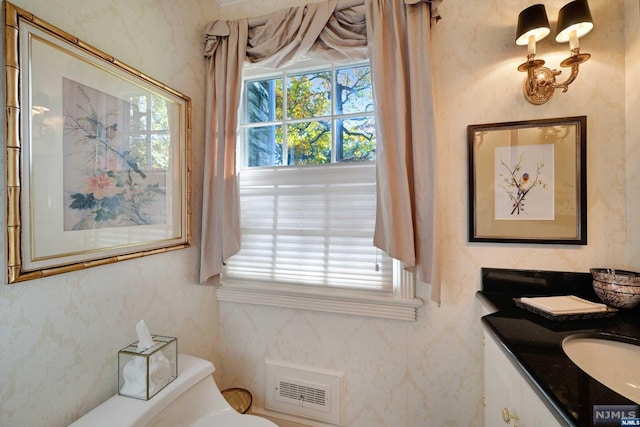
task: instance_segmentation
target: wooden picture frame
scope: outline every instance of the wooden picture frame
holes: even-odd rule
[[[587,245],[586,158],[587,124],[586,116],[475,125],[468,125],[469,183],[469,242],[525,243]]]

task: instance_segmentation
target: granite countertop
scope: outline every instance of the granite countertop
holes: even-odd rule
[[[640,340],[640,307],[633,310],[621,310],[612,317],[582,320],[550,320],[516,306],[512,298],[526,296],[575,295],[593,301],[600,302],[592,288],[592,276],[588,273],[578,273],[482,268],[482,290],[478,292],[478,297],[498,310],[482,318],[484,327],[499,340],[527,381],[553,412],[569,426],[604,426],[608,424],[593,421],[594,405],[637,405],[632,401],[616,393],[589,376],[571,361],[562,350],[562,342],[565,337],[578,333],[595,334],[609,334]],[[608,425],[620,425],[620,421]]]

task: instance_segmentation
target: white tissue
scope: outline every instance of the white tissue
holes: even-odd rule
[[[136,331],[138,338],[138,345],[137,347],[139,351],[145,349],[150,348],[155,344],[150,333],[148,328],[144,320],[140,320],[136,325]]]
[[[129,396],[138,397],[143,399],[147,398],[146,388],[147,384],[147,379],[146,358],[141,356],[134,356],[131,360],[126,363],[123,369],[123,374],[124,383],[119,393]],[[170,382],[171,378],[171,369],[170,362],[160,350],[149,357],[149,397],[153,396],[156,392]],[[136,330],[138,337],[138,343],[137,347],[138,351],[143,351],[154,346],[155,343],[144,321],[140,320],[136,325]]]

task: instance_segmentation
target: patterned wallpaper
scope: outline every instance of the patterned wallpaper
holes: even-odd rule
[[[433,28],[433,63],[438,125],[438,209],[443,259],[443,301],[440,307],[429,302],[419,310],[417,323],[405,323],[228,303],[220,303],[221,384],[246,386],[255,393],[256,405],[263,405],[264,358],[346,371],[346,424],[350,427],[405,427],[478,425],[482,415],[482,350],[479,305],[474,299],[482,266],[585,271],[594,265],[625,266],[627,237],[625,199],[625,122],[624,53],[623,3],[590,0],[596,26],[593,32],[580,41],[584,51],[593,55],[567,93],[557,93],[549,103],[540,107],[529,104],[522,95],[523,74],[515,69],[526,57],[526,48],[514,46],[516,15],[531,3],[523,0],[508,2],[493,0],[476,1],[446,0],[439,9],[443,17]],[[588,115],[588,210],[589,245],[584,247],[489,244],[467,243],[467,158],[466,125],[579,115]],[[538,45],[539,56],[555,69],[568,53],[568,45],[557,45],[549,38]],[[547,9],[553,27],[563,0],[546,1]],[[242,10],[225,10],[228,16],[240,16],[262,2],[256,0],[239,6]],[[428,286],[419,286],[419,293],[428,302]]]
[[[637,91],[628,71],[629,88],[625,88],[624,8],[638,8],[633,2],[590,1],[597,28],[580,42],[584,50],[593,55],[567,93],[557,95],[545,106],[530,106],[521,94],[523,74],[515,70],[525,57],[525,49],[513,46],[516,16],[529,2],[446,0],[441,7],[442,20],[435,26],[432,37],[438,120],[438,209],[443,259],[443,304],[439,307],[429,302],[428,285],[419,285],[418,294],[428,302],[418,312],[418,322],[410,323],[229,303],[216,304],[214,287],[197,285],[200,198],[197,194],[202,172],[204,62],[201,58],[201,30],[211,19],[261,15],[301,1],[251,1],[222,9],[212,0],[201,0],[181,9],[173,0],[113,0],[98,3],[81,0],[14,0],[18,5],[192,97],[193,104],[194,182],[194,247],[184,250],[0,288],[0,425],[10,427],[63,426],[116,392],[116,350],[135,340],[134,323],[143,317],[153,332],[178,336],[180,351],[211,359],[217,364],[216,378],[221,386],[245,386],[253,392],[257,407],[263,404],[264,358],[346,371],[346,420],[349,427],[388,426],[392,427],[455,426],[480,423],[482,412],[482,348],[479,323],[480,309],[475,298],[481,266],[586,271],[590,266],[640,267],[637,260],[626,259],[628,246],[638,254],[638,244],[627,237],[638,234],[627,226],[625,191],[637,193],[638,185],[628,181],[627,155],[640,152],[637,127],[625,130],[625,94]],[[467,198],[466,125],[575,115],[588,115],[588,161],[589,245],[584,247],[471,244],[467,242]],[[539,55],[555,68],[566,54],[566,45],[556,46],[549,38],[538,46]],[[564,0],[546,1],[552,24]],[[629,123],[637,110],[637,98],[626,104]],[[638,53],[637,41],[630,49]]]
[[[0,425],[4,427],[63,427],[117,392],[117,351],[136,340],[135,323],[143,318],[153,333],[178,336],[180,351],[217,361],[218,313],[214,287],[198,285],[200,198],[196,188],[194,206],[194,245],[189,249],[8,286],[0,285]],[[12,0],[16,4],[101,50],[190,96],[193,104],[193,181],[199,186],[202,179],[204,80],[201,30],[212,11],[196,7],[177,9],[174,0],[111,0],[102,2],[79,0]],[[4,210],[4,182],[0,199]]]

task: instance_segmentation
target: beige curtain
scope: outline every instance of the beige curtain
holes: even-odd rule
[[[248,28],[246,19],[227,23],[215,22],[207,28],[205,36],[205,56],[207,60],[205,152],[203,188],[200,282],[221,273],[223,261],[240,250],[239,200],[235,161],[237,120],[241,97],[243,64],[245,59]]]
[[[441,19],[438,9],[443,0],[404,0],[404,3],[408,5],[414,5],[420,3],[428,3],[430,8],[430,15],[431,19],[436,21]]]
[[[290,8],[274,14],[270,16],[265,24],[251,29],[248,43],[247,56],[248,60],[253,63],[260,63],[262,66],[276,68],[285,66],[293,62],[298,58],[309,52],[331,16],[335,8],[337,0],[330,0],[325,3],[314,4],[307,7]]]
[[[378,132],[378,209],[374,244],[401,262],[417,274],[418,279],[432,285],[432,299],[439,302],[441,296],[436,246],[437,240],[435,221],[435,180],[436,174],[433,93],[430,70],[429,19],[438,15],[435,10],[430,14],[429,9],[437,4],[423,0],[365,0],[366,7],[356,6],[336,11],[336,0],[287,9],[272,15],[261,24],[250,29],[246,20],[212,22],[205,31],[205,55],[208,59],[206,105],[207,113],[205,161],[203,197],[200,281],[219,274],[224,260],[236,253],[240,247],[239,206],[235,159],[237,120],[242,88],[242,72],[245,61],[271,67],[281,67],[303,57],[317,57],[336,61],[365,59],[368,41],[374,84]]]
[[[428,3],[415,0],[405,0],[407,4],[396,0],[367,0],[367,31],[369,39],[377,127],[378,205],[374,244],[394,258],[400,260],[424,282],[432,284],[431,296],[434,301],[440,302],[441,295],[436,246],[437,242],[435,210],[436,175],[434,106],[430,58],[430,12]]]
[[[235,161],[237,120],[241,97],[243,69],[244,63],[258,63],[262,66],[277,68],[304,57],[330,59],[336,62],[367,59],[367,42],[364,6],[349,7],[336,12],[337,0],[330,0],[326,2],[283,10],[272,15],[262,23],[249,29],[248,20],[228,21],[213,21],[205,30],[205,56],[207,60],[205,159],[203,193],[200,277],[201,282],[221,273],[224,260],[233,255],[240,249],[239,203]]]

